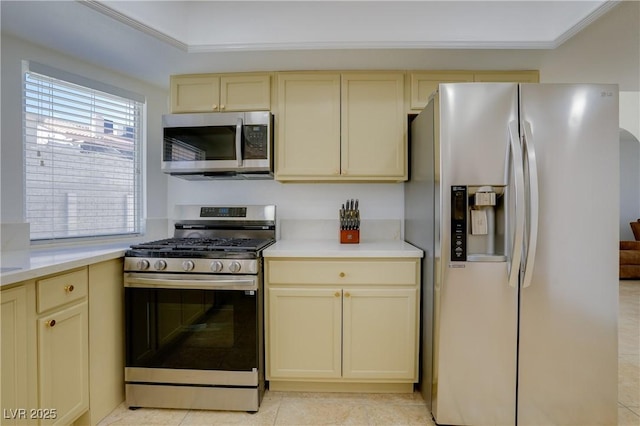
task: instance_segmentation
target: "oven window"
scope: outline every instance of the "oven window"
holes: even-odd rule
[[[236,160],[236,126],[210,126],[208,127],[191,127],[169,128],[164,128],[164,152],[163,157],[164,161],[201,161]]]
[[[250,371],[258,366],[258,336],[257,305],[258,295],[257,291],[174,289],[155,289],[125,288],[126,328],[126,367],[244,371]]]

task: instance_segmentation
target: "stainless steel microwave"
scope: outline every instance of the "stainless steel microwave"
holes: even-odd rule
[[[273,179],[272,113],[268,112],[222,112],[216,113],[171,114],[163,115],[163,142],[162,172],[187,179]]]

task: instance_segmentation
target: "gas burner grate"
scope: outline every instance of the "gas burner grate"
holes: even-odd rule
[[[201,252],[227,250],[248,251],[255,251],[261,249],[273,241],[269,239],[237,238],[170,238],[133,245],[132,244],[131,249],[171,251],[184,251]]]

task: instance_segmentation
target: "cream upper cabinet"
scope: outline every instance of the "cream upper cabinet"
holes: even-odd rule
[[[171,113],[178,113],[237,111],[247,111],[270,110],[271,106],[271,74],[220,74],[175,75],[170,77],[171,101]]]
[[[401,181],[407,178],[407,158],[406,119],[404,112],[404,73],[323,73],[319,72],[293,73],[278,73],[278,100],[275,178],[282,181],[308,180],[325,181]]]
[[[369,180],[405,180],[407,176],[407,121],[404,109],[404,75],[400,73],[348,73],[342,75],[341,112],[342,139],[341,144],[341,173],[344,177]]]
[[[533,70],[522,71],[516,70],[514,71],[478,71],[474,72],[474,82],[505,82],[528,83],[535,83],[539,82],[539,71]]]
[[[275,177],[279,180],[287,180],[300,178],[311,179],[321,179],[325,177],[340,177],[340,75],[329,73],[279,73],[277,79],[278,105],[278,113],[276,117],[276,158]]]
[[[418,376],[418,349],[419,263],[417,259],[267,259],[265,271],[266,302],[266,373],[272,389],[285,389],[293,382],[311,391],[314,382],[338,385],[367,383],[363,390],[376,388],[372,384],[398,384],[410,388]]]
[[[271,107],[271,74],[258,74],[256,75],[236,75],[222,76],[220,79],[220,107],[222,111],[268,111]]]
[[[180,76],[170,76],[171,104],[171,113],[194,112],[206,112],[219,111],[220,85],[220,79],[218,76],[204,75],[180,75]]]
[[[440,83],[473,82],[473,72],[469,71],[441,71],[437,72],[422,71],[418,72],[409,72],[410,98],[410,103],[409,107],[411,111],[419,112],[425,107],[431,94],[437,90]]]
[[[534,70],[520,71],[521,70],[509,71],[470,71],[415,71],[409,72],[409,109],[410,113],[419,113],[426,105],[431,94],[437,90],[439,84],[444,83],[485,82],[527,82],[534,83],[539,82],[539,72]]]

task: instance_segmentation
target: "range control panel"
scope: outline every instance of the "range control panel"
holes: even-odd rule
[[[451,261],[467,261],[467,205],[468,201],[467,196],[467,186],[451,186]]]

